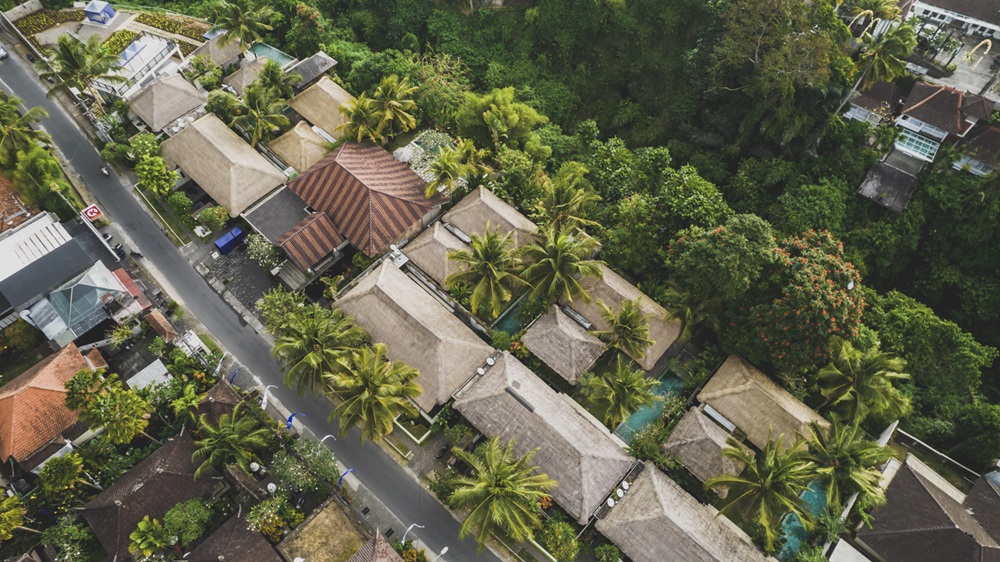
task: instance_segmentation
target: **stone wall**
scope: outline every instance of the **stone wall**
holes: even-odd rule
[[[11,22],[43,9],[41,0],[28,0],[28,1],[7,11],[3,13]]]

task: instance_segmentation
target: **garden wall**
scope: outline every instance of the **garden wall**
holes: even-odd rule
[[[4,12],[4,15],[12,22],[43,9],[41,0],[28,0],[28,1],[9,10]]]

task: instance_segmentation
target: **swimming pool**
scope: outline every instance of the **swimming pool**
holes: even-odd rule
[[[805,530],[797,515],[791,514],[782,521],[782,529],[785,542],[783,547],[778,556],[780,560],[787,561],[794,560],[795,556],[809,536],[809,532]],[[826,509],[826,495],[818,481],[813,481],[801,496],[808,506],[811,513],[816,516],[822,514]]]
[[[501,330],[513,336],[519,330],[527,324],[523,319],[519,318],[519,311],[530,302],[525,294],[505,311],[501,315],[492,325],[491,328]]]
[[[277,63],[283,68],[287,65],[297,60],[290,55],[281,51],[278,49],[264,43],[254,43],[250,50],[257,57],[264,57]]]
[[[644,407],[638,410],[629,417],[615,432],[625,443],[630,443],[632,438],[645,427],[659,418],[664,406],[664,400],[659,400],[651,406]],[[660,384],[653,390],[656,394],[665,398],[680,394],[684,387],[684,381],[677,375],[668,369],[659,378]]]

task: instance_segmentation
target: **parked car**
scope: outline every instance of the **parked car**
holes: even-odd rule
[[[8,56],[8,52],[2,47],[0,47],[0,60],[6,59]]]

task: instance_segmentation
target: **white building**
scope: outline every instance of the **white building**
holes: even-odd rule
[[[179,54],[179,47],[174,41],[142,32],[119,56],[120,69],[115,72],[125,80],[120,82],[113,82],[105,80],[95,80],[93,86],[106,100],[127,99],[134,95],[158,76],[170,73],[179,65],[179,60],[172,60],[173,54]]]
[[[1000,0],[907,0],[900,3],[905,13],[909,3],[909,15],[918,17],[926,21],[950,24],[965,30],[967,34],[974,34],[987,37],[1000,38]]]

